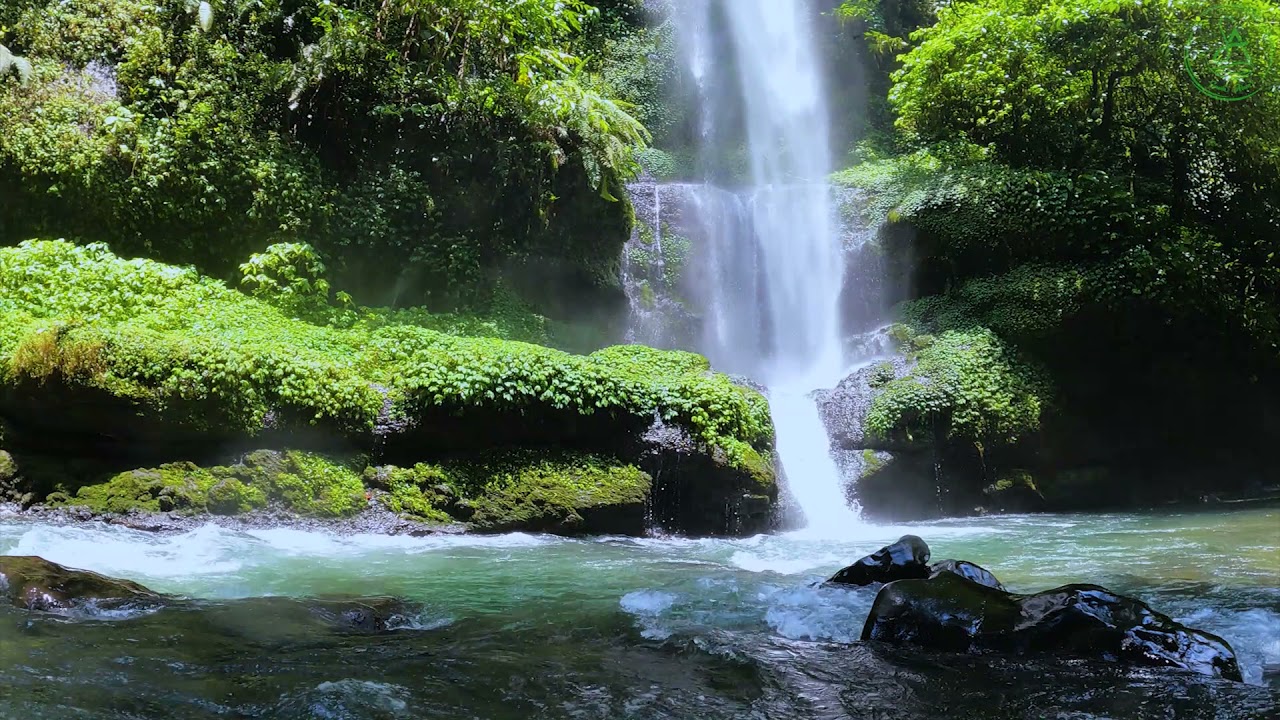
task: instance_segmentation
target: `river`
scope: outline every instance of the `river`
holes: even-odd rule
[[[152,612],[69,618],[0,607],[0,718],[769,718],[1280,718],[1280,508],[1226,512],[992,517],[857,528],[856,537],[834,540],[796,532],[737,539],[616,538],[574,539],[531,535],[422,537],[348,536],[280,529],[242,533],[210,525],[185,534],[163,536],[93,523],[59,527],[0,517],[0,554],[29,554],[131,580],[196,601]],[[1126,669],[1105,662],[922,653],[857,642],[875,591],[811,587],[812,582],[909,531],[928,539],[935,559],[961,557],[989,567],[1014,591],[1033,591],[1068,582],[1094,582],[1143,599],[1177,619],[1224,636],[1239,654],[1246,684],[1212,680],[1170,670]],[[421,603],[421,610],[392,631],[363,634],[320,628],[290,599],[332,595],[392,595]]]

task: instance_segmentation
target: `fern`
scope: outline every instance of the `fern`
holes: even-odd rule
[[[559,78],[544,80],[533,87],[528,96],[535,118],[545,125],[554,137],[564,140],[575,139],[586,147],[581,160],[591,185],[606,199],[617,200],[611,191],[635,175],[638,170],[634,152],[647,146],[651,139],[649,132],[629,111],[631,107],[623,101],[612,99],[602,91],[599,79],[579,69]],[[563,147],[558,149],[557,158],[567,155]]]

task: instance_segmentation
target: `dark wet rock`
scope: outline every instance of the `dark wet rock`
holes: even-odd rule
[[[1000,590],[1005,590],[1004,586],[997,579],[994,574],[982,567],[968,561],[948,559],[941,561],[930,566],[930,577],[934,577],[939,573],[948,572],[956,574],[984,586]]]
[[[928,563],[930,556],[929,547],[923,539],[913,535],[905,535],[895,542],[841,570],[826,581],[830,583],[863,586],[877,582],[886,583],[898,580],[924,578],[929,577],[930,569]]]
[[[1005,513],[1025,513],[1042,511],[1046,508],[1045,500],[1032,473],[1024,469],[1012,469],[996,473],[996,481],[983,490],[984,500],[984,510]]]
[[[395,597],[371,597],[367,598],[324,598],[306,601],[312,615],[334,629],[345,632],[368,633],[382,632],[408,626],[421,609]]]
[[[749,535],[772,529],[778,496],[775,466],[768,455],[747,448],[747,457],[735,465],[720,449],[709,451],[681,428],[656,420],[641,438],[640,448],[634,453],[639,457],[638,466],[653,478],[653,489],[647,513],[649,522],[659,530],[697,535]]]
[[[1119,595],[1095,585],[1068,585],[1032,595],[1015,595],[979,584],[953,572],[939,572],[927,579],[903,580],[886,584],[878,593],[862,633],[862,639],[953,652],[984,650],[1007,652],[1045,652],[1077,657],[1094,658],[1147,666],[1168,666],[1238,681],[1243,680],[1236,656],[1226,641],[1209,633],[1183,626],[1140,601]]]
[[[154,604],[165,600],[163,596],[133,582],[112,578],[88,571],[71,569],[36,556],[0,556],[0,594],[16,607],[47,612],[64,612],[87,607],[108,609],[138,604]]]

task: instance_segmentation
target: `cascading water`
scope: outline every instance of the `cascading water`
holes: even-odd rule
[[[710,266],[702,276],[710,283],[702,348],[719,367],[752,375],[769,386],[780,459],[791,489],[812,530],[835,533],[859,521],[856,511],[847,506],[821,419],[809,392],[836,384],[842,368],[839,304],[844,265],[831,188],[825,181],[830,172],[829,123],[819,56],[814,48],[811,9],[804,0],[697,0],[677,11],[685,62],[698,90],[702,157],[725,152],[724,128],[736,122],[746,154],[750,187],[733,197],[737,213],[724,210],[724,193],[701,192],[690,205],[705,225],[723,223],[705,253]],[[726,66],[735,76],[737,93],[722,85]],[[724,223],[730,214],[745,216],[747,223]],[[727,230],[739,231],[724,242]]]

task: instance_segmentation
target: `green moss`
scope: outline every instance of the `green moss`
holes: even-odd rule
[[[11,479],[17,475],[18,469],[17,465],[10,453],[0,449],[0,483]]]
[[[773,462],[767,455],[761,453],[750,447],[746,447],[741,450],[741,458],[735,466],[743,470],[748,474],[759,490],[767,491],[772,489],[776,482],[776,474]]]
[[[862,458],[864,463],[863,476],[871,475],[879,471],[887,463],[886,454],[877,451],[872,449],[864,449],[862,452]]]
[[[647,309],[653,309],[656,305],[656,297],[654,291],[647,281],[642,281],[639,283],[640,295],[640,301],[642,306]]]
[[[691,248],[691,243],[689,239],[677,234],[672,233],[663,235],[661,251],[663,260],[664,282],[668,288],[676,287],[683,273]]]
[[[911,441],[932,440],[934,431],[939,430],[948,438],[976,441],[1012,442],[1038,429],[1049,388],[1041,372],[1015,355],[989,330],[978,329],[965,332],[947,331],[922,348],[917,342],[916,364],[907,376],[891,380],[874,399],[867,417],[867,429],[879,437]]]
[[[642,504],[647,500],[651,487],[651,478],[634,466],[621,464],[615,460],[591,455],[568,455],[541,457],[534,453],[516,452],[499,458],[478,460],[451,468],[454,480],[468,496],[474,496],[472,522],[477,528],[492,531],[514,528],[570,530],[583,524],[583,512],[590,509]]]
[[[565,452],[547,454],[524,450],[505,450],[478,457],[454,458],[435,464],[420,463],[411,468],[388,467],[365,470],[365,480],[370,486],[383,490],[378,500],[391,511],[426,522],[469,522],[477,529],[491,531],[514,529],[572,531],[585,523],[583,513],[598,509],[626,507],[646,503],[651,487],[651,478],[636,467],[605,456]]]
[[[278,502],[286,509],[299,514],[317,517],[339,517],[354,514],[365,506],[365,494],[359,475],[348,466],[324,456],[294,451],[284,452],[259,451],[250,454],[237,465],[203,468],[189,462],[167,464],[153,469],[140,469],[117,474],[106,481],[79,487],[73,498],[62,492],[51,493],[46,500],[48,504],[86,507],[96,512],[123,513],[133,511],[236,514],[266,507],[270,501]]]
[[[152,469],[139,469],[118,474],[103,483],[80,488],[74,498],[69,498],[64,504],[87,507],[98,512],[121,513],[137,510],[156,512],[163,511],[196,512],[205,510],[209,490],[216,482],[212,473],[191,463],[171,463]],[[57,503],[51,495],[48,501]]]
[[[1028,471],[1021,469],[1014,469],[1012,470],[1002,470],[997,473],[996,481],[992,484],[991,489],[995,491],[1006,491],[1018,487],[1025,488],[1039,492],[1033,476]]]
[[[267,496],[263,489],[254,485],[246,484],[237,478],[224,478],[215,482],[209,489],[207,493],[206,507],[210,513],[222,515],[234,515],[265,507],[268,501]]]
[[[868,382],[871,388],[879,388],[892,381],[896,376],[896,371],[892,363],[887,361],[877,365],[872,371]]]
[[[391,511],[428,522],[448,522],[454,519],[446,511],[456,498],[445,470],[438,466],[420,463],[411,468],[369,468],[365,473],[365,480],[368,485],[387,490],[379,498],[380,502]]]
[[[333,461],[323,456],[293,451],[286,453],[287,465],[291,471],[277,474],[268,478],[270,495],[281,499],[288,508],[305,515],[321,517],[340,517],[354,514],[365,506],[365,492],[359,474],[350,467]]]
[[[418,316],[375,311],[336,310],[326,320],[302,320],[186,269],[140,260],[122,261],[101,245],[77,246],[61,241],[33,241],[0,250],[0,365],[3,382],[61,380],[71,385],[100,389],[138,403],[139,409],[181,426],[258,434],[270,416],[298,422],[323,423],[353,434],[371,430],[390,396],[400,416],[452,413],[473,409],[523,416],[531,409],[550,409],[647,422],[656,416],[687,429],[695,438],[738,456],[742,446],[766,443],[772,432],[766,401],[758,393],[738,387],[697,356],[626,345],[580,356],[526,343],[495,338],[451,336],[415,323]]]

